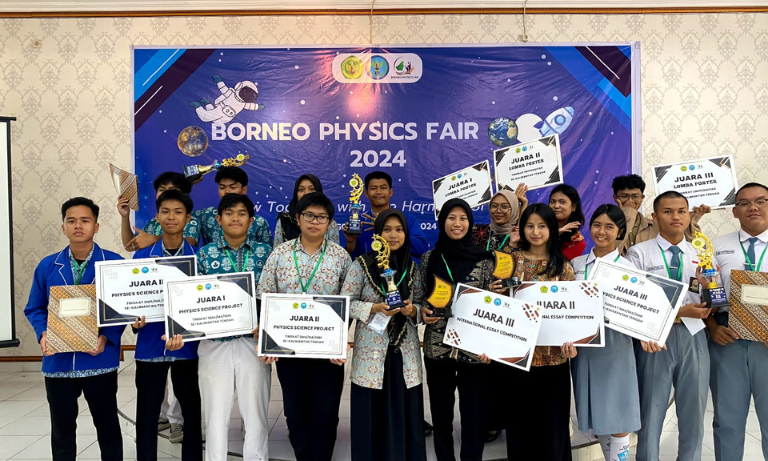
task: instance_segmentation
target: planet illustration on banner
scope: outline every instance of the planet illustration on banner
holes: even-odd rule
[[[518,133],[518,129],[517,125],[513,119],[506,117],[500,117],[495,119],[489,124],[488,131],[488,135],[491,142],[495,145],[501,147],[506,147],[512,145],[517,141]]]
[[[202,127],[190,126],[183,129],[179,134],[177,141],[177,146],[182,153],[190,157],[197,157],[203,154],[208,147],[209,143],[208,137]]]

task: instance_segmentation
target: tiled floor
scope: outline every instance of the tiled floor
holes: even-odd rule
[[[14,364],[0,364],[0,460],[51,460],[50,445],[50,424],[43,379],[39,371],[15,371]],[[282,411],[282,394],[276,374],[273,378],[272,393],[269,414],[271,428],[270,439],[270,457],[279,460],[293,460],[293,453],[287,438],[286,424]],[[81,411],[77,429],[78,459],[98,459],[100,453],[87,404],[81,397],[80,402]],[[119,379],[118,403],[122,412],[130,419],[135,415],[134,367],[130,359],[123,363]],[[349,384],[344,391],[340,412],[341,419],[334,461],[349,460]],[[759,426],[753,407],[747,422],[747,436],[744,461],[762,461]],[[664,429],[661,445],[661,461],[675,461],[677,445],[677,422],[673,406],[670,410],[670,418]],[[124,459],[135,460],[134,426],[128,419],[121,418],[124,442]],[[710,402],[707,409],[705,427],[710,430],[705,433],[702,461],[714,461],[713,443],[711,427],[713,415]],[[234,453],[240,452],[242,445],[239,416],[235,405],[230,431],[230,450]],[[161,437],[158,446],[160,459],[180,459],[180,445],[174,445]],[[505,459],[505,446],[503,437],[485,448],[484,459]],[[589,455],[583,451],[574,453],[574,461],[598,459],[594,455],[594,449]],[[428,460],[435,461],[432,439],[427,438]],[[574,436],[574,442],[581,443],[586,442],[589,436],[577,432]],[[457,450],[460,424],[457,420],[455,435]],[[427,419],[431,419],[428,405],[426,405]]]

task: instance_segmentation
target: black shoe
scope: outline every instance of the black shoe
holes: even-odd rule
[[[433,432],[433,427],[431,424],[426,421],[424,421],[424,430],[425,436],[428,436],[432,434]]]
[[[493,442],[498,439],[501,433],[501,430],[496,430],[494,431],[490,430],[492,431],[487,431],[485,435],[485,443],[489,443]]]

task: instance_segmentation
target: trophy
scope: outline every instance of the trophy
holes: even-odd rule
[[[431,307],[433,312],[430,317],[450,318],[452,314],[450,306],[452,302],[454,291],[453,285],[436,275],[434,277],[434,287],[427,300]]]
[[[518,277],[514,276],[516,266],[516,262],[512,255],[499,251],[495,251],[495,266],[493,276],[502,281],[502,286],[507,287],[514,288],[518,287],[521,283]]]
[[[718,308],[729,305],[726,290],[722,287],[718,287],[716,280],[717,273],[713,265],[712,259],[714,254],[714,249],[710,240],[702,232],[696,232],[691,243],[697,253],[702,274],[708,281],[707,287],[702,287],[702,302],[707,302],[707,308]]]
[[[216,171],[222,167],[237,167],[241,166],[247,162],[249,158],[249,155],[239,154],[236,157],[225,159],[220,162],[216,159],[213,164],[204,166],[202,165],[192,165],[184,166],[183,170],[185,176],[190,182],[194,183],[200,179],[205,175],[213,171]]]
[[[378,253],[376,257],[378,267],[383,269],[381,275],[386,282],[386,301],[389,306],[389,310],[401,308],[407,306],[402,301],[400,293],[396,283],[394,281],[394,275],[396,271],[389,267],[390,249],[389,243],[378,234],[374,234],[371,248]]]
[[[363,182],[359,175],[355,173],[348,183],[352,188],[349,199],[351,204],[350,209],[351,213],[346,233],[358,235],[362,233],[362,226],[360,218],[360,211],[361,207],[359,200],[363,193]]]

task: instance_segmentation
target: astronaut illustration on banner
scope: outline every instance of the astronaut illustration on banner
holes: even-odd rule
[[[190,102],[189,106],[195,109],[198,116],[201,121],[208,123],[226,124],[233,120],[241,111],[246,110],[256,111],[265,109],[265,105],[256,103],[259,93],[256,82],[247,81],[241,81],[236,84],[234,88],[228,87],[220,75],[216,74],[211,77],[222,94],[213,102],[205,98],[195,101]]]

